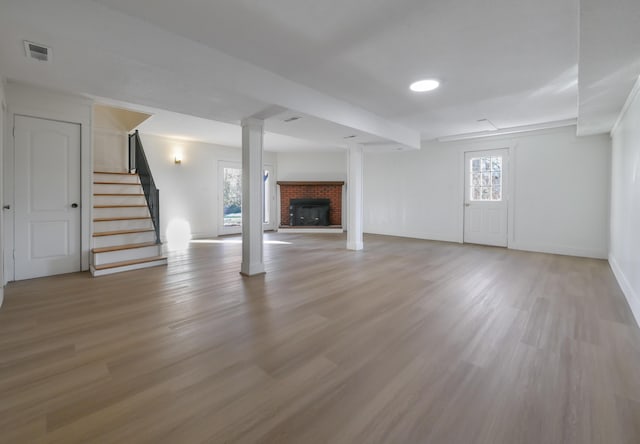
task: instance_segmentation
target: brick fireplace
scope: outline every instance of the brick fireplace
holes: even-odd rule
[[[340,181],[277,181],[279,187],[281,211],[280,220],[280,227],[290,227],[290,214],[289,209],[291,199],[329,199],[329,226],[338,227],[342,227],[342,199],[344,182]]]

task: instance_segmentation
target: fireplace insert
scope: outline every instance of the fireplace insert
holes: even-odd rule
[[[289,207],[290,225],[293,226],[329,226],[329,217],[330,199],[291,199]]]

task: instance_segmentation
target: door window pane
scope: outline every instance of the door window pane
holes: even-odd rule
[[[268,170],[264,170],[264,176],[263,174],[264,184],[263,209],[263,224],[269,224],[270,216],[270,204],[269,206],[270,198],[270,187],[271,179]]]
[[[473,158],[470,160],[469,195],[471,201],[502,201],[502,156],[484,157]]]

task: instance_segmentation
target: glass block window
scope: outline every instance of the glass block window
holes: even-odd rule
[[[475,201],[502,201],[502,157],[497,157],[484,157],[472,158],[470,161],[470,200]]]

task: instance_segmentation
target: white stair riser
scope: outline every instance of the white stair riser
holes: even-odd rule
[[[93,217],[96,218],[124,217],[149,217],[149,211],[145,203],[145,207],[111,208],[93,208]]]
[[[161,260],[155,261],[125,266],[113,268],[102,270],[96,270],[91,266],[91,272],[94,277],[112,274],[121,272],[134,270],[138,269],[154,267],[168,264],[166,259]]]
[[[94,222],[93,226],[94,228],[94,232],[115,231],[136,229],[140,229],[144,228],[153,229],[153,222],[149,219],[141,219],[139,220],[124,220],[118,221],[98,222]]]
[[[127,175],[105,174],[93,173],[93,182],[109,182],[130,183],[139,183],[139,179],[137,175]]]
[[[128,194],[135,193],[139,194],[143,194],[143,188],[139,185],[135,186],[125,185],[112,185],[98,184],[94,184],[93,189],[94,193]]]
[[[153,245],[153,246],[108,252],[97,253],[93,253],[92,264],[95,265],[100,265],[117,262],[154,257],[161,255],[161,245]]]
[[[94,196],[94,205],[138,205],[147,204],[146,200],[144,196]]]
[[[155,232],[150,232],[127,234],[94,237],[94,248],[99,248],[124,245],[129,244],[151,242],[155,242]]]

